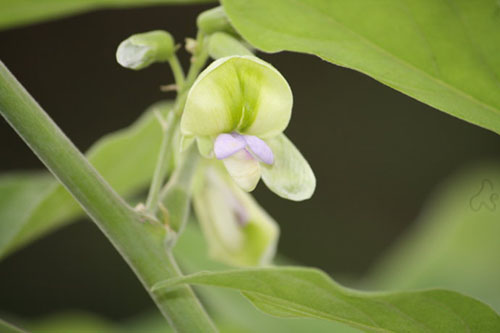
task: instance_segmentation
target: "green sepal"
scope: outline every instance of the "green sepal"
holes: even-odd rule
[[[179,151],[179,152],[183,152],[187,150],[195,140],[195,137],[191,136],[184,135],[180,134]]]
[[[196,141],[197,143],[198,149],[201,155],[206,158],[212,158],[214,157],[213,148],[213,140],[211,137],[207,136],[199,136],[201,137],[196,137]]]
[[[271,166],[262,163],[262,178],[267,187],[272,191],[281,197],[295,201],[302,201],[310,198],[314,192],[316,185],[316,178],[309,164],[300,152],[284,134],[272,138],[265,141],[272,150],[274,155],[274,162]]]

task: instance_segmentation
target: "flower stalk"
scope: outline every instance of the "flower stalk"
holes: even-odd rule
[[[146,210],[154,214],[156,210],[159,199],[159,194],[165,180],[169,161],[168,149],[171,144],[175,128],[178,124],[178,120],[175,116],[173,112],[170,112],[165,119],[159,114],[157,114],[158,119],[162,128],[163,136],[160,148],[157,164],[156,166],[146,202]]]

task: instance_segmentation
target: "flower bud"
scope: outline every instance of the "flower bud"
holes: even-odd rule
[[[236,36],[237,34],[236,32],[230,23],[224,10],[222,6],[219,6],[203,12],[198,16],[197,21],[197,25],[199,30],[208,35],[217,32],[226,32]]]
[[[252,56],[253,54],[242,42],[228,34],[223,32],[216,32],[210,36],[208,47],[208,53],[212,58],[217,59],[225,57],[238,55],[243,56]]]
[[[269,264],[274,256],[279,235],[279,228],[277,224],[255,201],[251,196],[237,187],[218,166],[212,165],[207,168],[203,180],[199,185],[193,197],[193,201],[196,214],[208,244],[210,257],[233,266],[252,266]]]
[[[175,47],[173,38],[168,32],[160,30],[152,31],[133,35],[120,43],[116,53],[116,58],[119,64],[124,67],[135,70],[139,70],[147,67],[153,63],[158,62],[167,62],[175,52]]]

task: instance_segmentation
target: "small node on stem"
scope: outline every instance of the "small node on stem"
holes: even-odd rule
[[[146,211],[146,207],[145,206],[143,203],[138,203],[134,208],[135,211],[139,213],[142,213]]]
[[[185,47],[186,51],[192,54],[194,54],[197,46],[198,44],[196,40],[192,38],[186,38],[185,41]]]
[[[143,223],[148,222],[154,225],[162,225],[158,219],[153,215],[149,213],[146,207],[143,203],[138,203],[134,208],[134,210],[138,213],[139,219],[140,222]]]
[[[160,90],[161,92],[165,92],[178,91],[179,89],[178,85],[176,84],[167,84],[169,85],[164,85],[160,86]]]

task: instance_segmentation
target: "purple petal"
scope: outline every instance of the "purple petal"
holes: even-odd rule
[[[274,161],[274,156],[272,151],[270,147],[264,141],[257,137],[249,135],[245,135],[244,138],[246,142],[252,153],[262,162],[271,165]]]
[[[246,143],[242,136],[236,133],[227,134],[229,133],[224,133],[217,136],[214,145],[214,151],[216,158],[220,160],[228,157],[243,149],[246,145]]]

